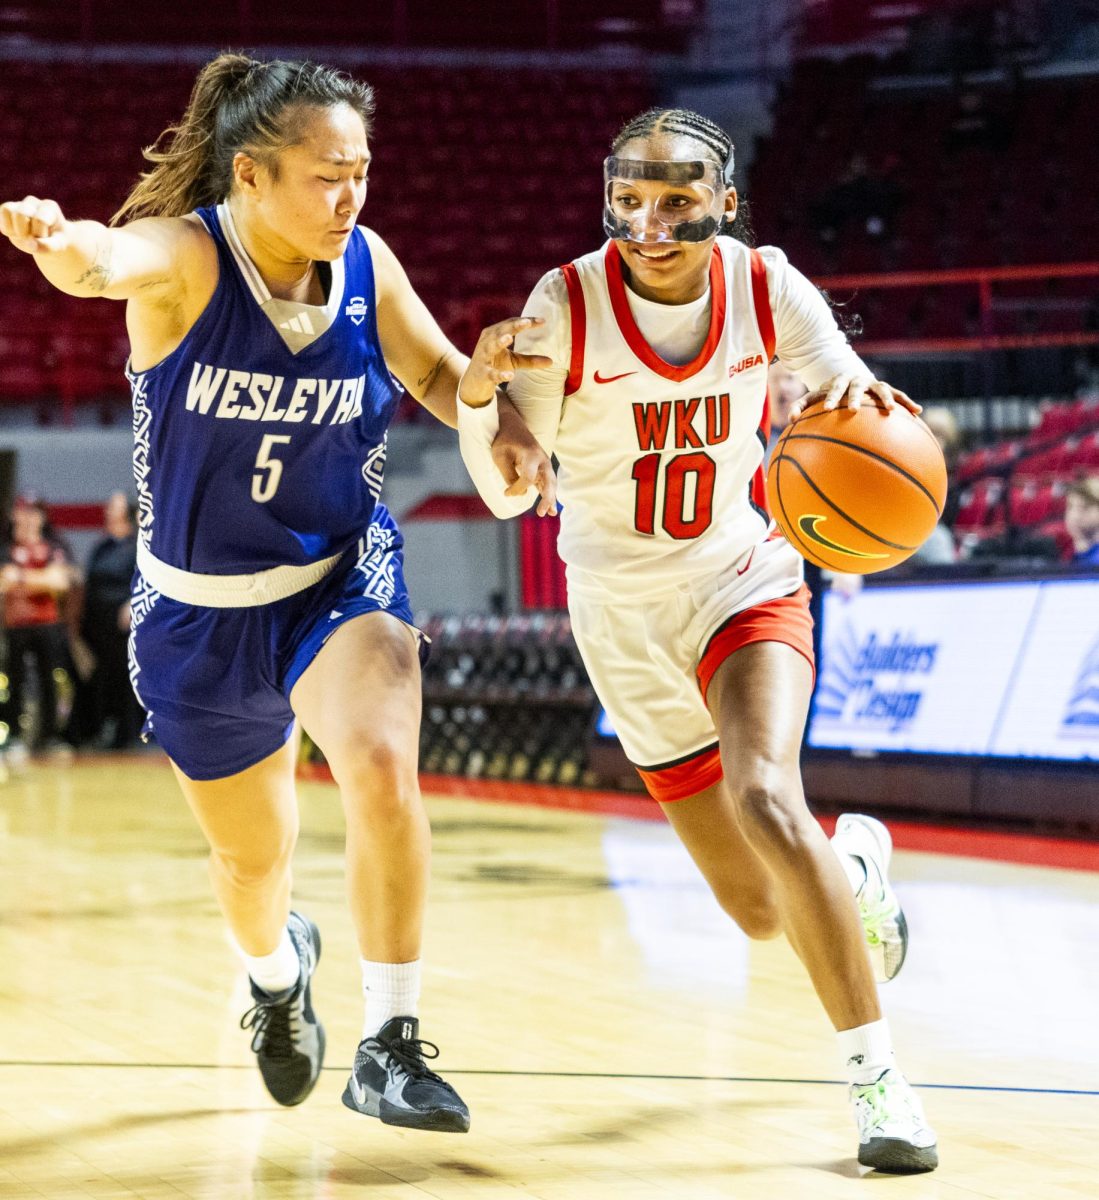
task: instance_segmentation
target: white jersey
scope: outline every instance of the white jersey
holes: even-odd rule
[[[754,251],[735,239],[716,239],[705,307],[646,305],[644,337],[634,311],[639,298],[628,292],[621,258],[613,241],[544,278],[523,312],[547,317],[547,328],[517,338],[517,349],[558,358],[564,343],[568,356],[557,371],[519,372],[508,393],[545,449],[558,457],[561,527],[558,548],[568,568],[569,589],[637,596],[662,591],[705,573],[723,570],[767,536],[769,525],[761,466],[769,432],[767,372],[775,351],[812,386],[841,371],[866,370],[848,346],[820,294],[774,250]],[[507,515],[488,493],[484,448],[494,432],[495,413],[459,405],[459,424],[466,463],[494,512]],[[678,358],[652,331],[663,313],[666,324],[694,324],[693,356],[685,362],[668,362],[653,345]],[[555,411],[544,394],[556,387]],[[567,304],[554,298],[567,288]],[[783,355],[784,335],[791,354]]]
[[[570,370],[555,448],[559,461],[559,495],[562,505],[559,551],[570,571],[570,584],[583,584],[585,575],[614,579],[616,588],[685,581],[689,576],[722,568],[764,537],[769,526],[760,468],[769,433],[766,372],[775,347],[763,260],[741,243],[722,237],[715,246],[710,273],[709,328],[694,359],[678,366],[664,360],[641,334],[628,302],[621,258],[614,243],[563,268],[570,299],[572,338]]]

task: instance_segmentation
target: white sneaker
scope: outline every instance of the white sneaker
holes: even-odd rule
[[[882,822],[866,815],[849,813],[839,816],[832,842],[837,852],[857,856],[863,863],[867,877],[856,894],[876,979],[879,983],[891,980],[898,974],[906,958],[908,943],[908,927],[902,908],[889,882],[887,874],[892,852],[892,841],[887,828]]]
[[[900,1071],[890,1067],[874,1083],[851,1086],[849,1090],[859,1134],[858,1163],[882,1172],[893,1174],[913,1174],[932,1171],[939,1165],[935,1132],[927,1124],[920,1101]]]

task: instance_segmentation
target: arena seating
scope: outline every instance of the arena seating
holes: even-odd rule
[[[547,269],[597,245],[600,240],[600,165],[610,138],[624,121],[653,101],[649,83],[634,74],[423,68],[409,71],[388,67],[358,70],[376,88],[375,158],[364,219],[391,243],[429,307],[461,348],[469,351],[482,325],[518,311],[533,284]],[[47,74],[35,63],[6,63],[0,107],[0,168],[8,195],[54,196],[69,215],[107,219],[144,165],[139,151],[182,113],[193,78],[194,68],[154,64],[113,66],[52,65]],[[120,305],[59,297],[26,258],[7,252],[3,264],[5,286],[0,292],[0,399],[22,403],[44,395],[46,418],[63,405],[99,400],[106,394],[124,403],[126,342]],[[44,114],[49,113],[49,137],[42,137]]]
[[[1062,522],[1067,483],[1083,474],[1099,473],[1099,393],[1088,392],[1068,401],[1046,401],[1035,428],[1022,438],[1005,439],[970,451],[959,459],[954,472],[955,485],[962,489],[953,531],[970,551],[978,551],[986,543],[993,546],[1009,532],[1052,539],[1061,558],[1070,555],[1070,545]]]
[[[435,0],[376,0],[371,4],[348,5],[340,0],[314,0],[306,5],[293,0],[226,0],[222,3],[171,5],[159,0],[133,0],[122,6],[110,0],[83,0],[79,5],[63,0],[37,0],[33,3],[0,7],[0,35],[59,43],[114,42],[162,45],[354,45],[492,49],[589,49],[607,45],[637,47],[671,53],[682,49],[698,18],[702,0],[560,0],[516,5],[508,0],[480,0],[474,13],[465,5],[441,5]]]
[[[1099,244],[1099,210],[1091,199],[1099,182],[1099,160],[1092,152],[1095,113],[1099,110],[1099,79],[1095,76],[1007,81],[970,90],[945,86],[884,86],[883,67],[866,57],[801,62],[779,94],[771,135],[759,143],[746,188],[759,241],[782,245],[796,265],[809,275],[1067,262],[1095,257],[1088,248]],[[948,337],[979,333],[976,289],[860,291],[857,305],[871,338]],[[1099,321],[1099,282],[1093,277],[997,286],[994,333],[1038,333],[1094,329]]]

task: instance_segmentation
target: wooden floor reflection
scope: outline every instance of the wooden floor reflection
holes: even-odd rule
[[[1079,1200],[1099,1194],[1099,874],[898,852],[894,870],[913,930],[913,950],[902,977],[883,992],[905,1070],[921,1083],[944,1163],[937,1175],[908,1179],[863,1178],[853,1159],[854,1137],[828,1028],[797,963],[784,943],[748,944],[721,915],[663,824],[429,796],[435,841],[422,1033],[442,1046],[441,1068],[470,1102],[474,1126],[468,1136],[401,1133],[346,1111],[339,1102],[361,1015],[357,961],[343,900],[339,799],[330,784],[302,784],[303,833],[297,859],[297,903],[321,925],[326,943],[314,998],[328,1029],[329,1063],[313,1096],[299,1109],[281,1110],[266,1098],[238,1022],[250,999],[207,888],[202,845],[166,768],[156,758],[118,759],[32,767],[0,788],[0,1197],[282,1198],[624,1200],[809,1200],[887,1194],[913,1200]]]

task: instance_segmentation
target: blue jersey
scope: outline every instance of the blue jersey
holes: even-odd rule
[[[331,264],[331,288],[323,316],[331,323],[313,342],[294,352],[263,305],[270,293],[243,248],[225,206],[197,210],[218,249],[219,279],[208,305],[179,346],[160,363],[140,373],[128,372],[132,388],[140,536],[156,558],[178,569],[208,574],[248,574],[285,564],[306,565],[342,552],[360,538],[369,523],[381,490],[386,432],[402,392],[386,365],[377,336],[375,275],[364,229],[355,228],[342,258]],[[298,306],[301,311],[282,325],[286,331],[309,332],[311,306]]]

